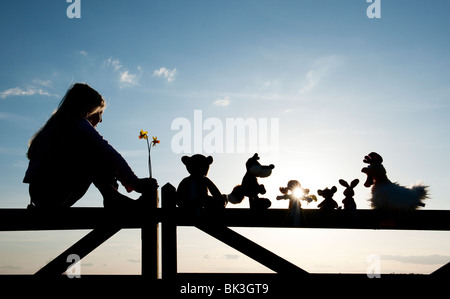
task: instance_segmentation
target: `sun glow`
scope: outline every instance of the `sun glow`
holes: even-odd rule
[[[305,194],[302,188],[294,188],[292,191],[292,196],[296,199],[298,200],[304,196],[305,196]]]

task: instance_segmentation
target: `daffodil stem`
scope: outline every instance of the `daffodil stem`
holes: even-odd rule
[[[146,139],[148,148],[148,152],[149,156],[148,158],[149,172],[149,177],[152,178],[152,174],[151,159],[150,153],[151,151],[151,147],[150,147],[148,139]]]

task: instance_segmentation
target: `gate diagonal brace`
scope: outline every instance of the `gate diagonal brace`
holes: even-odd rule
[[[77,254],[81,259],[87,255],[119,231],[122,229],[118,227],[99,227],[94,229],[81,239],[46,265],[37,272],[36,271],[35,276],[42,277],[46,277],[57,276],[62,274],[68,269],[67,257],[72,254]]]
[[[252,241],[230,229],[228,227],[217,225],[208,226],[204,225],[197,225],[196,227],[202,231],[217,239],[230,246],[265,266],[279,274],[284,275],[304,275],[309,274],[308,272],[291,263]]]

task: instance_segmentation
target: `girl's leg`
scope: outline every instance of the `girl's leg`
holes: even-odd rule
[[[85,194],[91,183],[88,179],[85,181],[80,181],[76,182],[70,181],[62,182],[64,181],[54,182],[36,182],[30,183],[29,190],[32,205],[41,208],[67,208],[71,206]]]
[[[103,171],[98,171],[95,178],[93,180],[94,185],[95,185],[102,195],[103,199],[103,203],[104,207],[112,208],[116,208],[132,206],[136,205],[137,201],[130,198],[122,194],[118,190],[119,186],[116,179],[108,169],[103,168]]]

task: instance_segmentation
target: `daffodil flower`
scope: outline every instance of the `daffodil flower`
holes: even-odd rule
[[[140,132],[139,139],[145,139],[147,142],[148,152],[149,156],[148,160],[149,168],[149,175],[151,179],[152,177],[151,158],[151,149],[150,144],[148,138],[148,131],[145,131],[141,130]],[[151,141],[152,147],[156,146],[156,144],[160,143],[160,140],[157,139],[157,137],[152,137],[153,140]]]
[[[160,143],[160,140],[157,139],[157,137],[152,137],[153,139],[152,143],[151,141],[153,147]]]
[[[140,132],[139,139],[145,139],[147,140],[148,138],[148,134],[147,136],[148,131],[145,131],[145,133],[142,129]]]

